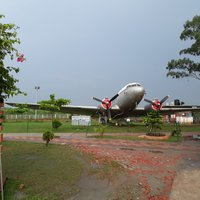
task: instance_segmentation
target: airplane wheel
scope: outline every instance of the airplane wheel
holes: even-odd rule
[[[103,118],[101,118],[100,121],[100,123],[104,125],[105,123],[106,125],[106,120]]]

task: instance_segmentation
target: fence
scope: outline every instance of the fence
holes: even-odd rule
[[[5,117],[6,120],[48,120],[52,118],[52,115],[50,114],[36,114],[38,115],[34,114],[6,114]],[[54,118],[59,119],[68,119],[70,115],[68,114],[54,114]]]

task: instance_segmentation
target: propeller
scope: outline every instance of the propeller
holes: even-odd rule
[[[117,94],[113,96],[110,100],[110,102],[114,101],[119,95],[120,94]]]
[[[93,100],[95,100],[101,103],[101,107],[106,110],[108,119],[111,119],[111,113],[110,109],[112,106],[112,101],[113,101],[120,95],[118,94],[114,95],[110,100],[109,98],[105,98],[102,100],[98,98],[94,97],[93,96]]]
[[[153,109],[157,111],[158,111],[162,108],[162,104],[169,98],[169,95],[166,96],[160,101],[156,99],[152,101],[147,99],[145,99],[143,100],[151,104]]]
[[[162,105],[170,96],[168,94],[167,96],[163,98],[160,102]]]
[[[93,100],[95,100],[99,102],[103,103],[103,101],[95,97],[93,97]]]

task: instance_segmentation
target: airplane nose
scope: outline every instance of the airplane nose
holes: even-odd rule
[[[139,86],[137,91],[138,91],[139,94],[144,95],[145,93],[145,91],[143,87],[141,86]]]
[[[137,91],[139,99],[140,100],[144,97],[145,91],[143,87],[142,86],[138,86]]]

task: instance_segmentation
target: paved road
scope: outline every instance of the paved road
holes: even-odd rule
[[[92,154],[96,162],[109,161],[113,160],[118,162],[122,166],[129,171],[130,174],[136,176],[140,185],[143,186],[145,199],[159,199],[163,200],[166,199],[177,200],[181,199],[188,200],[200,200],[200,158],[199,154],[200,150],[200,142],[188,140],[180,143],[173,143],[145,141],[130,141],[124,140],[98,139],[86,138],[84,134],[56,134],[60,137],[53,139],[52,143],[55,143],[71,145],[76,148],[86,153]],[[42,134],[4,134],[4,140],[29,141],[38,142],[42,142]]]

